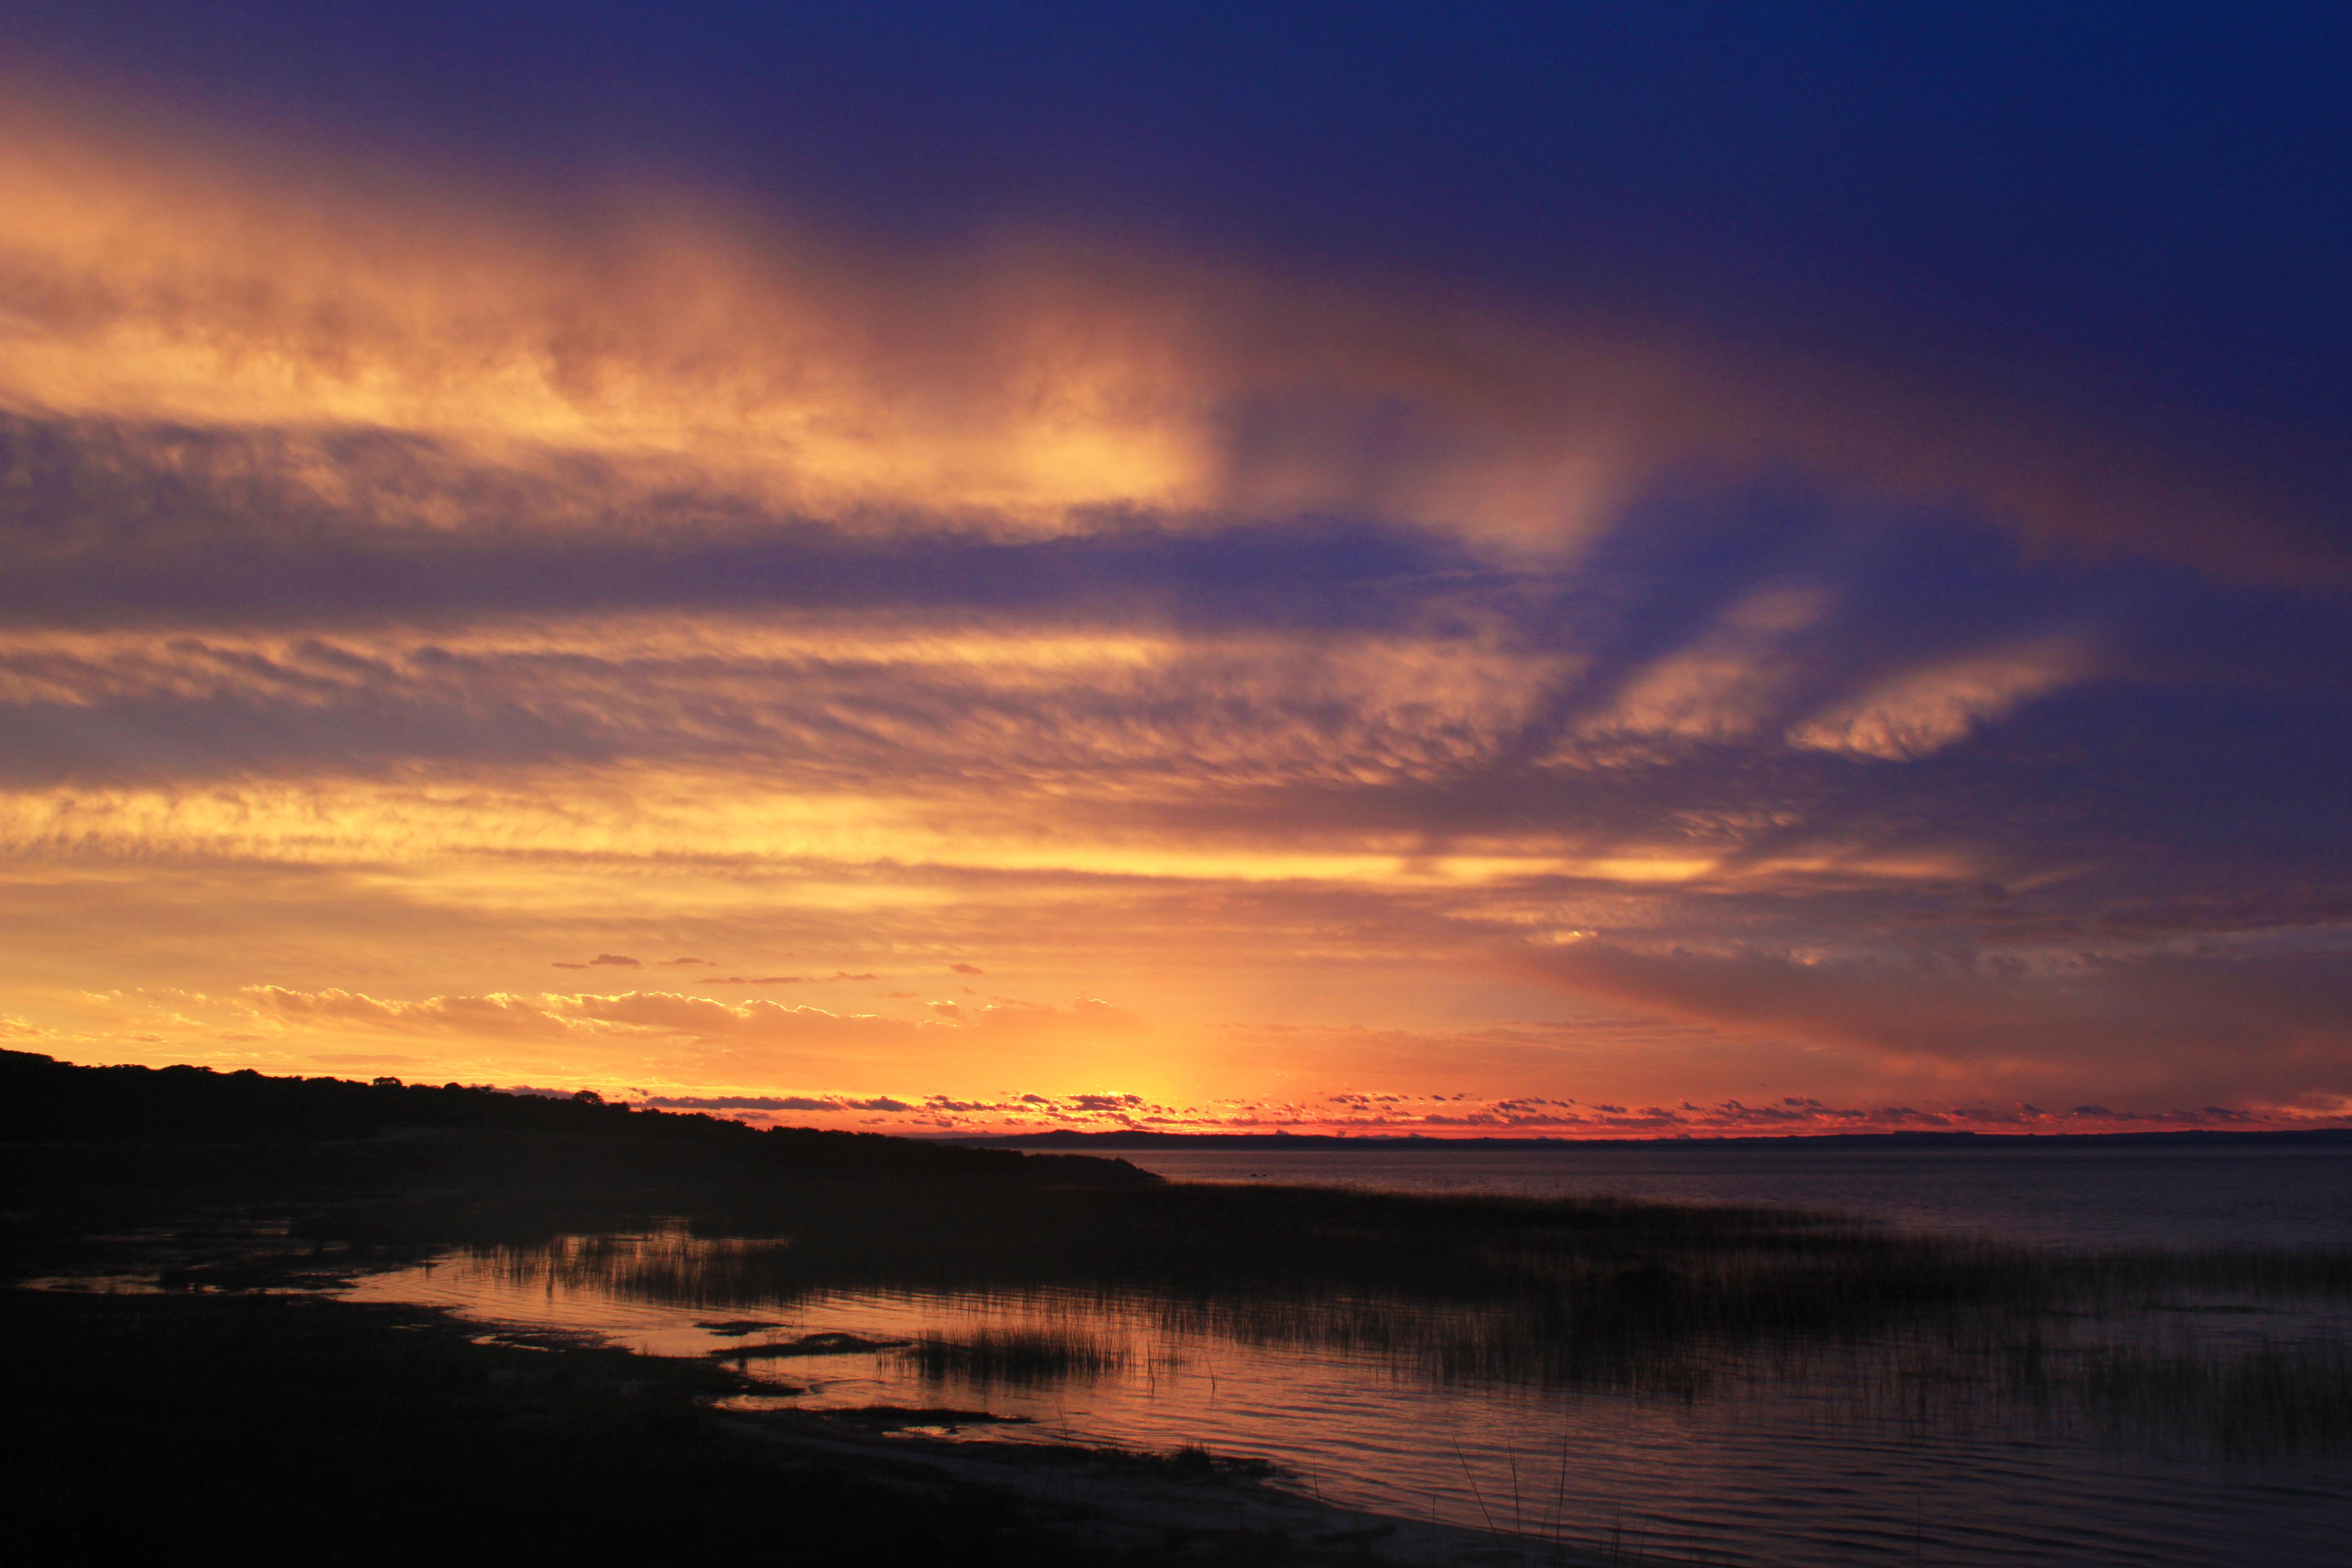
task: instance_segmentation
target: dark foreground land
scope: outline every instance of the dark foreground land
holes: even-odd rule
[[[429,1311],[336,1300],[331,1288],[371,1269],[465,1248],[534,1276],[740,1316],[826,1289],[1056,1289],[1149,1302],[1162,1320],[1249,1340],[1384,1358],[1401,1376],[1697,1399],[1728,1378],[1836,1373],[1919,1415],[1934,1401],[2095,1425],[2123,1441],[2244,1453],[2352,1451],[2352,1351],[2337,1328],[2352,1292],[2352,1252],[2051,1253],[1983,1241],[1908,1237],[1846,1218],[1770,1210],[1165,1184],[1118,1161],[790,1130],[482,1090],[66,1065],[0,1052],[0,1368],[14,1544],[55,1542],[74,1559],[223,1546],[345,1562],[519,1554],[656,1563],[740,1551],[810,1563],[1458,1561],[1444,1544],[1328,1516],[1217,1457],[988,1448],[876,1435],[940,1413],[756,1417],[721,1407],[740,1370],[499,1334]],[[966,1374],[1043,1379],[1087,1369],[1088,1346],[937,1342],[907,1352]],[[2256,1341],[2197,1338],[2219,1302],[2252,1301],[2320,1330]],[[563,1242],[650,1225],[694,1245],[651,1251]],[[1038,1468],[1083,1468],[1085,1486],[1038,1485]]]
[[[464,1561],[703,1562],[740,1555],[807,1563],[1272,1563],[1360,1560],[1363,1532],[1280,1496],[1253,1497],[1263,1469],[1193,1451],[1163,1457],[1035,1445],[973,1465],[945,1457],[946,1446],[877,1440],[896,1427],[970,1419],[971,1412],[877,1409],[819,1420],[735,1415],[715,1406],[754,1384],[718,1362],[653,1358],[554,1337],[490,1333],[433,1310],[341,1301],[326,1292],[355,1274],[459,1244],[520,1247],[566,1231],[694,1214],[730,1228],[796,1226],[852,1270],[942,1247],[982,1258],[1017,1233],[1042,1234],[1157,1181],[1118,1162],[958,1150],[870,1135],[754,1130],[723,1121],[480,1090],[271,1079],[190,1068],[78,1068],[21,1053],[0,1053],[0,1460],[10,1484],[0,1543],[54,1561],[112,1561],[164,1552],[344,1563]],[[1086,1471],[1080,1482],[1034,1485],[1039,1468]],[[1155,1522],[1194,1513],[1212,1498],[1206,1528]]]
[[[16,1289],[0,1293],[0,1355],[7,1393],[8,1538],[61,1562],[136,1561],[159,1552],[333,1563],[502,1560],[652,1563],[747,1555],[820,1563],[1074,1563],[1089,1561],[1003,1493],[868,1467],[813,1463],[785,1448],[727,1432],[697,1402],[730,1384],[722,1369],[586,1348],[545,1351],[479,1342],[437,1314],[293,1295],[93,1295]]]

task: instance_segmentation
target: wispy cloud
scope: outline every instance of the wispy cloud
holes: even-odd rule
[[[391,1043],[465,1080],[634,1082],[740,1112],[1113,1124],[1605,1129],[1879,1125],[2026,1117],[2328,1105],[2350,1092],[2352,882],[2340,805],[2352,721],[2346,556],[2268,490],[2098,423],[2031,419],[1992,396],[1822,358],[1785,360],[1615,313],[1245,265],[1065,229],[912,246],[780,223],[745,203],[634,187],[494,198],[457,183],[33,106],[0,162],[0,970],[13,1018],[64,1048],[301,1066]],[[1454,1082],[1442,1098],[1307,1087]]]
[[[1916,499],[1967,493],[2043,532],[2207,555],[2236,522],[2231,565],[2275,562],[2297,546],[2285,519],[2263,528],[2263,495],[2184,481],[2160,448],[2119,464],[2110,446],[1875,374],[1790,373],[1692,339],[1517,317],[1506,307],[1318,280],[1305,286],[1102,240],[1006,239],[961,255],[884,255],[642,188],[583,209],[400,179],[348,180],[322,161],[235,162],[181,132],[131,131],[20,104],[0,174],[0,226],[16,295],[42,302],[0,346],[0,396],[19,408],[110,423],[162,457],[187,426],[271,431],[290,445],[257,476],[425,542],[452,531],[510,525],[519,487],[539,489],[568,532],[633,531],[637,502],[697,488],[771,514],[895,531],[910,517],[1028,536],[1094,530],[1121,513],[1280,517],[1339,511],[1545,548],[1588,538],[1652,477],[1691,464],[1799,464]],[[330,431],[392,432],[447,469],[436,483],[398,488],[341,459]]]

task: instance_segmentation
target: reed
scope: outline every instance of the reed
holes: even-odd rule
[[[2063,1253],[1976,1238],[1904,1236],[1837,1215],[1591,1200],[1427,1198],[1307,1189],[1170,1186],[1139,1191],[1048,1193],[950,1225],[960,1205],[937,1194],[887,1226],[856,1205],[800,1215],[782,1234],[744,1235],[740,1221],[480,1248],[480,1257],[509,1274],[720,1312],[784,1306],[832,1289],[972,1293],[1048,1318],[1384,1359],[1399,1376],[1688,1400],[1757,1383],[1844,1389],[1870,1409],[1961,1415],[1998,1408],[2097,1427],[2126,1440],[2230,1447],[2344,1446],[2352,1398],[2347,1319],[2352,1255],[2342,1250]],[[924,1342],[903,1352],[927,1376],[1013,1383],[1107,1376],[1125,1362],[1093,1331],[1023,1328]],[[2252,1345],[2230,1306],[2307,1322],[2295,1349]]]
[[[954,1378],[975,1384],[1034,1386],[1070,1381],[1091,1382],[1123,1369],[1129,1361],[1126,1352],[1084,1334],[1038,1328],[982,1331],[960,1338],[926,1337],[897,1352],[928,1380],[937,1382]]]

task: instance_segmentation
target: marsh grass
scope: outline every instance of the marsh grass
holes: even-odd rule
[[[829,1291],[866,1289],[982,1298],[1051,1324],[925,1340],[903,1352],[925,1376],[1016,1383],[1110,1376],[1127,1363],[1088,1323],[1382,1360],[1398,1377],[1686,1400],[1757,1385],[1835,1392],[1829,1405],[1935,1421],[2026,1419],[2089,1426],[2121,1441],[2244,1451],[2352,1445],[2352,1251],[2065,1253],[1974,1238],[1905,1236],[1841,1215],[1622,1201],[1430,1197],[1297,1188],[1173,1186],[1134,1191],[1039,1192],[1026,1204],[963,1208],[951,1194],[882,1225],[862,1205],[769,1217],[778,1230],[752,1235],[742,1218],[628,1236],[573,1237],[478,1253],[516,1281],[541,1279],[713,1311],[775,1308]],[[2304,1330],[2265,1341],[2245,1325],[2291,1319]]]
[[[999,1384],[1018,1386],[1036,1386],[1066,1382],[1092,1382],[1124,1369],[1129,1360],[1126,1351],[1083,1333],[1045,1328],[987,1329],[961,1338],[925,1337],[897,1353],[929,1382],[957,1378],[978,1384]]]
[[[2339,1453],[2352,1449],[2352,1352],[2341,1339],[2313,1343],[2263,1345],[2252,1351],[2223,1354],[2192,1349],[2169,1352],[2096,1352],[2085,1356],[2063,1384],[2063,1396],[2114,1434],[2144,1446],[2206,1447],[2236,1458],[2285,1451]]]
[[[757,1360],[779,1360],[874,1353],[902,1349],[905,1342],[872,1339],[852,1333],[824,1331],[787,1341],[736,1343],[709,1352],[709,1359],[742,1364]]]

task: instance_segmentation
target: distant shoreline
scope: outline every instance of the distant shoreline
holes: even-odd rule
[[[2092,1133],[1995,1133],[1961,1131],[1585,1139],[1552,1137],[1438,1137],[1418,1134],[1192,1133],[1131,1131],[1094,1132],[1059,1130],[1034,1134],[945,1135],[925,1140],[978,1147],[1084,1149],[1088,1150],[1218,1148],[1288,1151],[1364,1150],[1425,1152],[1693,1147],[1824,1148],[1837,1150],[2077,1146],[2173,1148],[2226,1146],[2352,1146],[2352,1127],[2279,1130],[2188,1130]]]

